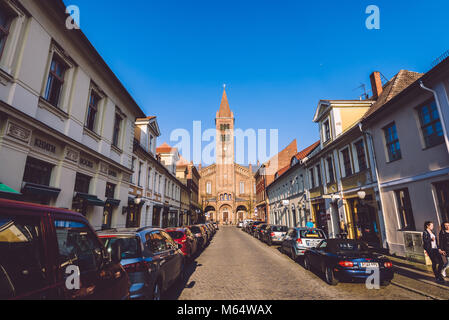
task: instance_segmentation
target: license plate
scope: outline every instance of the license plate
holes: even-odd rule
[[[362,268],[379,268],[379,264],[378,263],[368,262],[361,262],[360,265]]]

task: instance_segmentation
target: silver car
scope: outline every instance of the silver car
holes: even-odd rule
[[[268,227],[262,232],[261,237],[260,235],[262,241],[266,243],[270,246],[274,244],[280,244],[283,242],[284,238],[287,234],[288,228],[287,226],[279,225],[268,225]]]
[[[293,260],[297,260],[298,256],[303,256],[305,251],[310,248],[313,248],[320,244],[322,240],[326,239],[326,236],[323,230],[316,228],[312,228],[298,227],[289,229],[282,243],[281,248],[282,251],[287,254],[290,255]]]

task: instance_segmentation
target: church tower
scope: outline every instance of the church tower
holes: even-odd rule
[[[231,192],[235,194],[235,190],[234,150],[234,125],[235,121],[233,112],[230,109],[227,97],[226,90],[224,89],[220,107],[216,115],[215,124],[216,122],[216,151],[217,179],[216,184],[218,193],[225,192]]]

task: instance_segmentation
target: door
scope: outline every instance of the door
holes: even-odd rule
[[[162,275],[163,281],[162,286],[164,291],[173,282],[174,274],[173,276],[174,266],[173,255],[170,255],[171,248],[169,247],[165,237],[161,233],[161,231],[157,231],[147,234],[146,238],[147,240],[147,244],[153,256],[153,259],[158,262],[159,275]]]
[[[313,254],[311,256],[311,262],[313,266],[317,268],[321,268],[324,265],[327,252],[327,241],[323,240],[316,248],[312,249]]]
[[[104,208],[103,214],[102,229],[102,230],[109,229],[111,228],[111,224],[113,208],[111,204],[109,203],[107,203]]]
[[[43,222],[41,216],[31,216],[11,215],[7,213],[0,212],[0,299],[56,299],[56,291],[52,285],[54,282],[52,275],[52,269],[48,262],[47,252],[44,248],[45,240],[43,234]]]
[[[440,182],[435,184],[435,190],[437,195],[438,201],[438,205],[440,210],[442,221],[449,221],[449,181],[443,181],[445,182]]]
[[[122,299],[128,295],[128,279],[125,273],[119,264],[110,263],[106,258],[103,245],[91,229],[86,224],[81,222],[61,219],[54,221],[55,232],[57,244],[56,261],[58,273],[59,287],[59,292],[61,297],[67,299]],[[79,288],[76,288],[76,282],[67,278],[77,274],[73,267],[79,268]]]
[[[173,275],[173,281],[176,280],[182,271],[183,267],[184,257],[181,250],[179,248],[178,250],[178,245],[166,232],[162,231],[161,230],[161,234],[164,236],[169,253],[172,257],[173,263],[173,267],[172,271]]]

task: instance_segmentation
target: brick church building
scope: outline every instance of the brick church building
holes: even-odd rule
[[[254,217],[255,199],[255,182],[253,169],[252,165],[244,166],[235,163],[234,140],[234,128],[235,120],[234,115],[230,108],[225,89],[224,91],[220,106],[215,119],[217,133],[216,136],[216,159],[215,164],[205,167],[199,167],[200,179],[200,203],[209,220],[217,221],[221,223],[236,223],[240,220]]]

